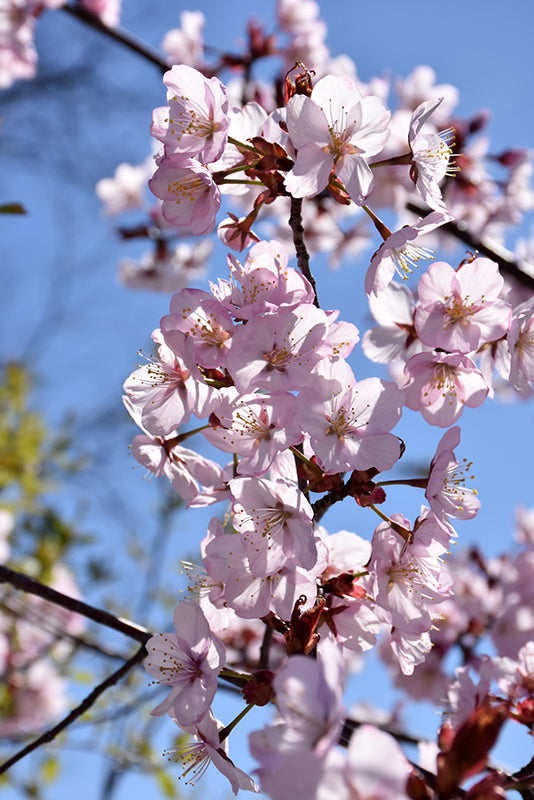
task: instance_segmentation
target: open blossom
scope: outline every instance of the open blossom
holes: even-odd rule
[[[488,394],[489,389],[481,373],[470,358],[456,353],[449,354],[437,353],[419,353],[411,357],[403,370],[408,379],[402,388],[404,392],[404,402],[407,407],[420,413],[428,423],[442,427],[448,427],[456,422],[462,414],[464,406],[477,407],[483,403]]]
[[[147,182],[154,170],[154,163],[152,157],[140,165],[132,165],[128,163],[122,163],[118,165],[112,178],[104,178],[98,181],[95,188],[95,192],[104,205],[105,214],[110,216],[119,214],[125,211],[142,207]]]
[[[331,351],[326,342],[328,319],[325,312],[311,304],[302,304],[293,309],[282,309],[277,313],[253,318],[245,325],[236,328],[233,339],[233,345],[228,358],[228,368],[239,391],[244,393],[265,389],[274,392],[292,391],[309,385],[311,370]],[[323,354],[323,347],[330,351]]]
[[[174,65],[163,77],[167,90],[168,107],[161,107],[154,110],[151,131],[152,136],[164,143],[167,155],[175,154],[187,157],[198,156],[203,163],[210,163],[217,160],[225,148],[229,124],[228,107],[228,95],[226,89],[219,79],[215,77],[208,79],[197,70],[186,65]]]
[[[230,482],[230,490],[234,499],[234,527],[244,538],[251,568],[259,575],[271,574],[286,564],[298,565],[306,569],[313,569],[317,560],[317,551],[312,522],[313,512],[309,503],[298,488],[285,481],[271,481],[266,479],[240,478]]]
[[[178,355],[184,351],[184,333],[186,337],[186,345],[191,347],[196,362],[206,368],[216,368],[225,364],[230,351],[234,329],[230,316],[223,306],[208,293],[198,289],[183,289],[172,297],[170,305],[170,314],[161,319],[162,331],[166,342]]]
[[[534,380],[534,300],[529,300],[514,309],[513,320],[507,338],[511,359],[509,381],[517,392],[524,396],[530,396],[532,392],[532,384]]]
[[[252,778],[234,764],[228,756],[227,738],[220,742],[219,731],[222,726],[209,711],[196,725],[183,725],[173,717],[174,721],[182,728],[194,735],[196,741],[183,744],[165,751],[170,760],[180,762],[184,768],[183,776],[190,785],[195,785],[211,762],[230,782],[233,793],[237,796],[239,789],[257,792],[261,790]]]
[[[158,168],[149,182],[149,188],[155,196],[162,200],[162,214],[167,221],[179,228],[183,228],[194,235],[209,234],[215,226],[215,220],[221,201],[220,191],[207,167],[194,159],[186,159],[175,156],[164,156],[159,159]]]
[[[453,175],[459,170],[451,162],[452,150],[450,145],[454,145],[454,131],[450,129],[437,133],[421,133],[421,129],[434,110],[441,104],[442,98],[422,102],[413,113],[408,136],[410,148],[412,153],[412,178],[424,201],[435,210],[446,211],[439,184],[446,175]]]
[[[451,216],[441,212],[435,211],[410,226],[403,226],[400,230],[393,233],[387,238],[373,256],[365,278],[365,290],[367,294],[377,295],[382,292],[394,277],[395,273],[404,280],[413,272],[413,268],[418,266],[419,261],[434,258],[434,252],[417,244],[419,238],[451,220]]]
[[[291,308],[301,303],[312,304],[314,299],[314,292],[308,280],[297,270],[288,266],[288,254],[284,245],[274,240],[259,242],[251,248],[243,264],[231,254],[227,255],[231,276],[229,280],[218,278],[218,284],[211,284],[212,293],[236,319],[243,320],[266,313],[278,313],[280,308]]]
[[[239,475],[264,475],[277,455],[293,445],[300,443],[304,437],[296,420],[297,399],[291,393],[270,397],[259,394],[242,395],[233,401],[224,403],[214,413],[219,423],[202,432],[206,439],[223,451],[237,454],[242,457],[236,469]]]
[[[379,324],[365,332],[362,341],[362,348],[367,358],[378,363],[390,363],[396,361],[406,361],[414,354],[427,349],[418,338],[413,323],[415,300],[412,290],[403,284],[399,284],[393,281],[378,295],[370,294],[369,299],[369,307],[376,320]]]
[[[162,715],[169,712],[180,726],[188,726],[199,722],[208,712],[217,688],[217,677],[224,664],[225,648],[223,644],[210,630],[202,610],[196,603],[183,601],[176,608],[174,614],[175,633],[160,634],[152,637],[146,644],[148,655],[144,663],[145,668],[159,683],[170,686],[171,690],[164,701],[152,711],[153,715]]]
[[[456,270],[445,262],[437,262],[431,265],[419,283],[418,291],[419,303],[415,315],[415,327],[421,340],[430,347],[466,354],[474,351],[483,344],[498,340],[506,334],[510,325],[511,306],[499,297],[504,283],[496,263],[486,258],[477,258]]]
[[[370,190],[372,182],[372,174],[367,159],[380,152],[389,134],[388,125],[390,115],[378,97],[372,96],[363,97],[357,85],[348,77],[327,75],[314,86],[310,97],[296,95],[290,99],[287,109],[287,126],[291,140],[298,152],[294,167],[288,174],[285,181],[286,189],[295,197],[313,197],[327,187],[333,170],[350,196],[357,204],[362,204]]]
[[[402,396],[396,385],[377,378],[370,378],[357,382],[347,367],[347,381],[343,386],[339,380],[326,378],[320,382],[318,388],[311,388],[306,391],[306,402],[300,410],[299,420],[310,436],[310,444],[325,472],[337,472],[356,469],[363,470],[374,467],[380,470],[390,469],[400,456],[400,444],[398,438],[390,432],[401,416]]]
[[[205,15],[200,11],[186,11],[181,11],[180,18],[181,28],[167,31],[161,45],[168,58],[169,64],[180,64],[192,67],[199,67],[203,57],[204,46],[203,39],[203,30],[205,22]]]
[[[459,464],[452,449],[460,443],[460,431],[459,427],[453,427],[444,434],[439,443],[435,454],[432,460],[428,482],[425,494],[431,508],[438,517],[449,516],[459,519],[472,519],[477,513],[480,506],[476,491],[466,485],[470,465],[464,460]]]
[[[254,732],[250,736],[251,753],[261,763],[258,771],[262,789],[272,800],[285,800],[289,797],[300,798],[316,798],[316,788],[321,776],[324,759],[339,737],[343,718],[343,710],[340,705],[344,679],[343,661],[339,648],[330,640],[328,650],[322,657],[320,650],[316,661],[301,655],[293,655],[278,673],[273,684],[276,696],[276,704],[280,715],[276,723]]]

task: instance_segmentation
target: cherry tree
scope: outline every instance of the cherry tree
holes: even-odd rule
[[[486,117],[457,118],[458,88],[438,83],[431,67],[419,66],[393,88],[385,77],[363,83],[352,60],[330,52],[319,5],[313,0],[277,0],[275,20],[249,22],[240,52],[212,48],[203,41],[203,13],[187,11],[156,52],[121,29],[116,1],[69,3],[10,0],[0,15],[0,85],[38,75],[34,33],[41,15],[66,13],[162,71],[161,98],[147,122],[154,145],[141,164],[119,163],[113,176],[101,177],[94,190],[123,241],[137,239],[146,247],[140,258],[121,263],[120,277],[127,286],[166,293],[157,316],[142,321],[151,348],[124,379],[121,402],[131,419],[131,457],[159,481],[195,531],[181,569],[188,579],[184,595],[177,566],[167,629],[150,629],[82,596],[59,548],[43,567],[39,536],[24,551],[14,533],[22,507],[8,492],[0,513],[0,581],[25,595],[26,612],[17,616],[13,598],[2,610],[0,649],[5,680],[2,730],[11,747],[0,772],[14,775],[15,765],[79,721],[113,686],[126,685],[133,672],[144,687],[134,721],[143,727],[168,718],[166,758],[152,770],[168,795],[177,792],[171,773],[195,786],[211,764],[234,794],[244,790],[274,798],[383,798],[497,800],[513,789],[530,798],[534,781],[533,760],[502,766],[494,747],[514,727],[531,737],[534,723],[534,512],[518,509],[514,543],[496,556],[485,553],[484,543],[464,549],[461,534],[482,508],[460,433],[465,419],[484,407],[511,397],[530,398],[534,381],[534,280],[527,242],[506,250],[505,237],[534,206],[530,151],[510,149],[496,157],[480,134]],[[351,706],[351,687],[362,667],[380,661],[407,703],[426,701],[439,710],[433,734],[420,738],[411,715],[396,709]],[[65,715],[64,685],[75,643],[121,662]],[[337,266],[356,253],[359,269],[352,319],[322,303],[326,257]],[[103,637],[86,634],[87,619],[138,643],[135,652],[112,652]],[[218,719],[219,699],[228,694],[239,697],[234,718]],[[410,426],[408,416],[415,414],[425,449],[423,464]],[[7,217],[25,212],[17,198],[6,198],[0,210]],[[212,252],[223,253],[209,282],[203,274]],[[26,427],[20,419],[5,431],[14,438]],[[343,529],[331,526],[334,511],[344,516]],[[250,732],[245,742],[239,733],[245,716]],[[262,66],[275,60],[277,69],[266,77]]]

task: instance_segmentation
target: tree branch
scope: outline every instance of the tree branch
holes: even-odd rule
[[[100,624],[115,630],[143,644],[143,645],[152,637],[152,633],[145,629],[130,622],[118,618],[108,612],[89,605],[79,600],[72,598],[37,581],[22,573],[17,572],[0,564],[0,583],[7,583],[21,590],[38,596],[50,602],[86,617]]]
[[[302,223],[302,198],[295,198],[291,196],[291,207],[289,221],[289,225],[292,231],[298,266],[302,274],[305,276],[312,286],[315,294],[314,304],[319,308],[320,307],[317,294],[316,283],[309,266],[309,255],[304,240],[304,231]]]
[[[156,66],[164,72],[169,70],[170,66],[161,56],[158,52],[143,43],[121,28],[110,28],[101,21],[99,17],[79,6],[63,5],[61,9],[85,24],[126,47]]]
[[[523,271],[514,259],[513,254],[506,248],[495,245],[491,247],[479,239],[467,229],[463,229],[458,223],[452,220],[439,228],[467,245],[473,250],[497,263],[501,272],[516,280],[534,293],[534,277]],[[410,201],[406,206],[407,210],[419,216],[426,216],[425,209]]]
[[[96,686],[90,694],[58,724],[44,733],[5,762],[0,767],[0,775],[5,773],[8,769],[27,755],[35,750],[43,744],[50,742],[60,733],[86,712],[108,688],[114,685],[120,680],[137,664],[148,654],[143,644],[131,658],[105,680]]]

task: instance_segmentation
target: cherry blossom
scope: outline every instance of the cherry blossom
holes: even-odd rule
[[[482,375],[472,360],[459,354],[421,353],[411,357],[404,368],[407,381],[403,388],[405,405],[415,411],[419,411],[425,420],[431,424],[441,427],[448,427],[456,422],[461,415],[465,406],[475,408],[483,403],[488,394],[489,389]]]
[[[312,524],[313,511],[307,500],[299,489],[285,481],[255,480],[251,478],[243,478],[230,481],[230,490],[235,501],[233,508],[234,513],[233,522],[235,529],[241,533],[245,541],[250,564],[256,574],[268,575],[279,569],[285,564],[296,564],[308,570],[313,568],[317,561],[317,548]]]
[[[459,168],[451,164],[452,148],[454,141],[454,132],[452,128],[436,133],[421,133],[421,128],[441,102],[442,98],[421,103],[413,113],[408,138],[412,156],[412,168],[413,180],[424,201],[432,208],[437,211],[446,211],[439,184],[446,175],[454,175]]]
[[[332,171],[343,184],[350,197],[358,204],[362,204],[370,190],[373,175],[366,159],[380,152],[387,138],[389,115],[379,98],[371,96],[363,97],[357,86],[350,78],[327,75],[314,86],[311,96],[295,95],[289,102],[287,110],[287,127],[293,144],[298,151],[295,165],[286,177],[285,186],[294,197],[314,197],[328,185]]]
[[[179,761],[184,768],[183,776],[190,785],[195,785],[211,763],[229,780],[233,792],[236,796],[240,789],[256,792],[261,790],[252,778],[235,765],[227,754],[227,740],[220,741],[219,731],[222,726],[209,711],[196,725],[184,726],[176,719],[177,724],[195,736],[196,742],[184,744],[166,751],[166,755],[172,760]]]
[[[434,252],[417,244],[420,237],[451,220],[449,215],[441,212],[435,211],[410,226],[403,226],[400,230],[393,233],[385,240],[373,257],[365,278],[365,291],[369,294],[379,295],[383,291],[396,274],[404,280],[413,272],[413,268],[418,266],[420,260],[434,258]]]
[[[202,35],[205,22],[205,15],[200,11],[181,11],[180,16],[181,28],[168,30],[161,44],[162,48],[167,55],[170,64],[181,64],[199,69],[203,56],[203,39]]]
[[[195,235],[210,233],[215,225],[215,218],[220,205],[220,191],[206,166],[195,160],[180,158],[176,156],[162,156],[158,162],[158,167],[148,186],[155,196],[162,200],[162,214],[168,222]]]
[[[170,71],[166,72],[163,79],[167,89],[168,106],[154,109],[151,130],[152,136],[164,143],[167,156],[174,153],[183,157],[196,156],[204,163],[214,162],[220,157],[226,144],[229,123],[228,112],[228,97],[226,89],[219,79],[215,77],[207,79],[196,69],[183,64],[173,66]]]
[[[223,451],[242,456],[235,470],[241,475],[264,475],[277,455],[292,446],[300,443],[304,437],[296,420],[297,400],[292,394],[286,393],[270,398],[260,394],[245,395],[222,404],[214,413],[219,423],[202,432],[206,439]]]
[[[234,329],[230,316],[223,306],[205,291],[196,289],[184,289],[173,296],[170,305],[170,314],[161,319],[161,325],[164,338],[169,347],[178,354],[184,352],[184,334],[186,334],[185,345],[190,348],[196,362],[206,368],[215,368],[223,366],[227,360],[230,351]]]
[[[476,490],[466,486],[466,481],[471,464],[464,459],[461,464],[457,462],[453,449],[460,443],[460,430],[457,426],[449,430],[444,434],[439,443],[432,461],[425,495],[431,508],[438,517],[450,516],[460,519],[472,519],[477,513],[480,506]]]
[[[485,258],[476,258],[455,270],[445,262],[435,262],[420,279],[418,290],[419,302],[415,315],[415,326],[420,339],[428,346],[464,354],[475,351],[480,345],[497,340],[506,334],[510,325],[511,306],[500,298],[504,282],[496,263]]]
[[[183,601],[176,608],[174,614],[174,622],[176,633],[161,634],[153,637],[147,642],[148,655],[144,663],[145,669],[162,684],[171,686],[171,690],[163,702],[152,711],[153,715],[162,715],[169,712],[180,726],[189,726],[197,723],[207,714],[217,688],[217,676],[224,664],[225,648],[221,641],[212,634],[202,611],[195,603]]]
[[[529,300],[514,309],[512,323],[507,337],[508,347],[511,355],[511,359],[509,380],[516,391],[524,396],[530,396],[532,392],[532,384],[534,380],[534,301]]]
[[[389,469],[399,459],[400,445],[398,438],[389,432],[401,416],[401,394],[395,384],[389,383],[377,378],[370,378],[357,382],[353,378],[341,388],[339,381],[326,379],[322,381],[319,388],[310,389],[307,393],[307,404],[300,411],[299,420],[309,433],[311,446],[326,473],[357,469],[363,470],[375,466],[378,470]]]

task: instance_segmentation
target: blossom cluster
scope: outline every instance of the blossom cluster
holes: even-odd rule
[[[392,737],[369,725],[354,734],[344,756],[334,745],[343,740],[343,689],[356,659],[376,645],[400,685],[410,694],[441,702],[449,713],[435,771],[438,783],[459,785],[468,772],[456,764],[455,746],[475,735],[482,718],[491,717],[496,730],[508,716],[527,722],[532,684],[520,677],[530,670],[530,634],[516,636],[475,684],[465,668],[447,676],[438,661],[471,633],[473,618],[460,615],[453,586],[461,585],[462,562],[447,560],[456,521],[474,518],[480,502],[468,482],[469,464],[456,460],[461,431],[455,426],[465,407],[477,408],[494,391],[493,372],[522,394],[530,393],[533,380],[532,303],[510,293],[494,260],[469,254],[456,268],[441,260],[429,266],[414,290],[393,280],[396,274],[406,279],[420,261],[434,256],[419,240],[425,236],[441,237],[457,212],[447,180],[455,174],[453,131],[445,127],[457,98],[451,87],[435,87],[433,75],[419,71],[398,90],[404,105],[391,114],[380,86],[367,87],[327,62],[295,65],[285,76],[285,104],[234,101],[230,87],[201,72],[199,19],[183,18],[193,38],[174,38],[191,56],[187,65],[175,66],[164,76],[168,105],[154,110],[151,133],[163,146],[148,186],[161,203],[159,217],[183,235],[204,235],[213,231],[225,195],[246,213],[230,214],[218,226],[219,239],[234,250],[249,250],[244,257],[228,254],[229,277],[210,283],[210,291],[181,287],[152,337],[157,351],[124,382],[125,405],[142,432],[133,439],[132,455],[151,472],[168,480],[190,508],[224,503],[224,521],[214,516],[200,545],[202,565],[192,583],[193,598],[177,605],[174,631],[156,636],[148,644],[147,672],[171,690],[152,713],[169,717],[198,741],[188,750],[171,751],[193,782],[211,759],[237,790],[265,791],[272,798],[372,795],[387,783],[386,796],[417,796],[413,769]],[[321,233],[320,221],[349,214],[366,215],[382,239],[362,283],[378,325],[361,337],[355,325],[320,307],[302,247]],[[277,720],[249,737],[259,785],[230,761],[226,749],[231,726],[218,723],[211,708],[218,682],[239,680],[248,706],[276,703]],[[381,474],[394,468],[406,448],[397,431],[404,406],[420,414],[428,424],[446,429],[424,477],[406,481],[382,480]],[[332,534],[318,523],[329,506],[346,498],[382,518],[370,538],[345,529]],[[397,482],[424,489],[426,502],[413,522],[401,513],[383,513],[387,486]],[[280,19],[296,45],[298,29],[318,32],[315,3],[279,3]],[[266,213],[279,217],[288,211],[299,270],[290,265],[284,237],[261,241],[257,229]],[[391,232],[376,213],[381,206],[399,207],[416,196],[431,212]],[[393,365],[394,382],[377,377],[358,379],[347,360],[357,344],[372,361]],[[390,753],[387,776],[368,781],[373,746]],[[519,616],[527,603],[518,580],[511,612]],[[200,435],[205,442],[195,451],[182,444]],[[262,637],[266,629],[272,639],[269,655]],[[497,703],[494,685],[508,695]],[[211,459],[205,455],[206,441],[216,451]]]
[[[528,185],[528,155],[501,159],[510,172],[503,189],[481,171],[482,154],[469,141],[485,121],[449,127],[457,96],[453,86],[436,86],[434,73],[422,67],[398,87],[399,108],[388,110],[386,83],[361,84],[351,63],[337,64],[328,56],[315,2],[278,2],[279,24],[290,39],[284,98],[259,88],[247,102],[247,86],[225,86],[203,63],[202,18],[184,13],[181,28],[166,39],[169,60],[183,60],[164,75],[168,104],[153,111],[151,133],[160,145],[148,186],[160,203],[149,212],[165,250],[168,230],[184,236],[204,236],[214,231],[225,197],[234,207],[216,228],[222,243],[245,256],[227,255],[230,277],[219,277],[207,290],[179,287],[152,337],[156,351],[124,383],[124,404],[141,431],[132,442],[132,455],[155,476],[165,476],[190,508],[224,503],[224,518],[213,517],[200,544],[201,561],[188,598],[175,608],[174,631],[158,635],[148,642],[147,672],[169,691],[152,713],[168,716],[197,742],[170,752],[193,783],[211,760],[237,790],[265,791],[271,798],[352,796],[451,797],[466,777],[482,771],[499,728],[508,717],[532,725],[532,648],[528,590],[522,580],[531,556],[525,552],[509,570],[484,563],[493,590],[482,600],[481,558],[447,559],[457,520],[472,520],[480,507],[476,493],[468,484],[469,464],[456,458],[463,407],[477,408],[502,382],[526,396],[534,383],[533,303],[508,288],[494,260],[470,253],[456,266],[436,260],[411,289],[407,280],[419,262],[434,256],[423,236],[443,244],[455,218],[479,215],[471,227],[479,234],[498,233],[534,201]],[[336,745],[344,742],[344,686],[357,660],[376,645],[396,680],[411,696],[438,701],[448,714],[431,767],[438,789],[411,766],[393,738],[373,725],[363,725],[342,755]],[[357,250],[372,237],[365,218],[382,239],[361,282],[378,325],[361,336],[355,325],[320,307],[305,249]],[[228,759],[227,740],[239,718],[224,727],[211,710],[219,683],[227,679],[240,685],[247,708],[275,703],[276,721],[250,734],[250,750],[257,762],[256,781]],[[423,478],[383,480],[381,474],[393,469],[409,445],[400,438],[404,406],[445,431]],[[330,506],[347,498],[382,520],[369,537],[345,529],[332,534],[319,523]],[[142,174],[121,166],[124,174],[98,188],[111,213],[141,205]],[[388,485],[396,483],[424,489],[426,502],[415,519],[382,511]],[[348,359],[358,344],[371,361],[390,365],[395,380],[356,377]],[[476,623],[490,636],[499,654],[493,659],[475,654]],[[384,206],[403,213],[405,223],[392,232],[377,215]],[[467,665],[451,674],[440,661],[460,646]],[[258,28],[250,29],[257,53],[272,54],[272,43]],[[276,239],[258,235],[267,219],[276,219]],[[457,754],[467,742],[480,756],[472,763]],[[483,724],[489,726],[483,753],[476,742]],[[415,222],[403,209],[413,201],[421,211]],[[376,750],[388,754],[387,769],[376,767]],[[289,264],[288,242],[295,247],[298,269]],[[481,588],[474,600],[465,600],[477,581]],[[195,450],[183,445],[195,437],[202,442]],[[359,221],[348,231],[342,224],[353,216]],[[506,638],[509,616],[518,630]]]

